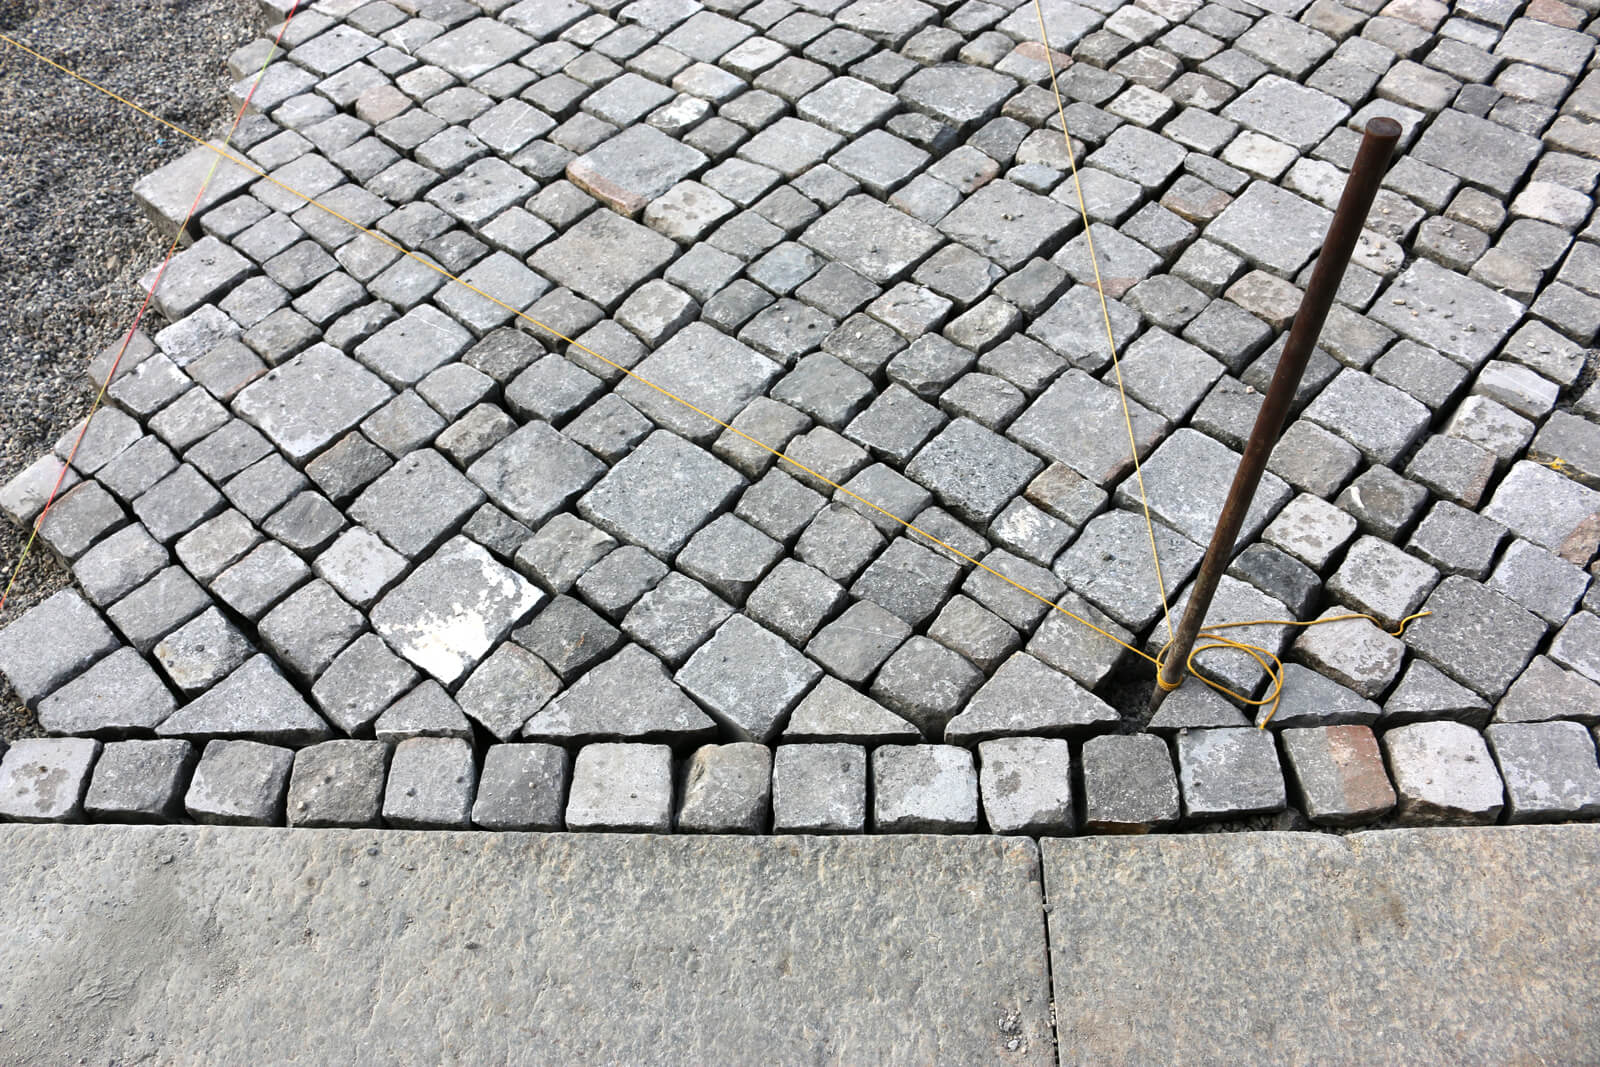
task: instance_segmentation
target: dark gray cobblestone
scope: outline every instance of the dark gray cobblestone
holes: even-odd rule
[[[450,2],[423,6],[326,2],[297,14],[236,147],[245,160],[490,294],[487,300],[231,163],[222,167],[153,303],[158,313],[112,383],[39,535],[79,583],[0,629],[0,671],[51,739],[13,743],[0,766],[0,817],[679,832],[1130,832],[1269,818],[1326,825],[1588,819],[1600,815],[1594,708],[1599,691],[1600,413],[1593,380],[1600,309],[1593,11],[1561,5],[1276,5],[1045,3],[1073,145],[1062,138],[1031,3]],[[1275,717],[1191,681],[1147,722],[1150,666],[1067,613],[1153,653],[1182,605],[1367,118],[1394,115],[1406,132],[1250,517],[1211,621],[1369,613],[1378,620],[1239,631],[1289,660]],[[211,161],[199,148],[138,183],[133,194],[158,227],[174,232]],[[19,527],[36,521],[77,429],[0,490],[0,505]],[[1267,676],[1240,656],[1212,651],[1196,660],[1209,676],[1259,698]],[[266,53],[260,38],[228,61],[246,79]]]

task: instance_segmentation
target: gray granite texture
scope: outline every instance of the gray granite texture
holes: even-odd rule
[[[1600,942],[1594,920],[1579,909],[1525,907],[1530,894],[1578,892],[1594,872],[1600,829],[1586,827],[1368,831],[1341,838],[1300,834],[1203,835],[1174,841],[1052,840],[1042,842],[1062,1063],[1183,1061],[1220,1064],[1256,1058],[1261,1034],[1272,1034],[1273,1058],[1312,1062],[1404,1062],[1515,1059],[1529,1054],[1576,1062],[1600,1056],[1600,1038],[1586,1021],[1597,994],[1574,961],[1593,958]],[[1518,1010],[1502,1011],[1504,990],[1544,990],[1538,995],[1516,994]],[[1479,980],[1460,981],[1463,957]]]
[[[407,1062],[453,1056],[644,1061],[717,1059],[729,1050],[781,1060],[803,1047],[822,1059],[905,1063],[994,1061],[1043,1065],[1055,1062],[1037,847],[1025,840],[657,837],[338,830],[299,832],[215,828],[77,828],[95,837],[40,836],[25,826],[0,830],[0,930],[17,965],[0,976],[7,1013],[0,1058],[28,1063],[63,1055],[116,1062],[149,1054],[205,1060],[340,1058],[359,1046],[366,1062]],[[522,1002],[511,1049],[503,1013],[482,1011],[486,996]],[[395,939],[427,938],[425,966]],[[200,996],[225,979],[229,997]],[[204,907],[171,907],[173,899],[205,900]],[[107,986],[127,991],[110,999],[94,992]],[[374,929],[409,931],[376,938]]]
[[[1527,906],[1529,900],[1580,900],[1597,875],[1595,826],[1403,830],[1335,838],[1297,833],[1045,840],[907,835],[887,838],[572,835],[435,831],[11,825],[0,829],[0,935],[16,965],[0,970],[6,1014],[0,1056],[9,1061],[250,1060],[337,1059],[355,1045],[374,1064],[448,1057],[694,1063],[740,1053],[787,1063],[798,1049],[822,1063],[1257,1062],[1267,1032],[1276,1057],[1308,1062],[1593,1061],[1600,1053],[1592,1020],[1600,999],[1584,965],[1600,947],[1591,909]],[[510,1048],[506,1013],[483,1010],[490,997],[521,1004]],[[1483,980],[1462,982],[1464,964]]]

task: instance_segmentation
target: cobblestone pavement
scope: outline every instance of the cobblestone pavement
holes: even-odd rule
[[[1213,612],[1213,622],[1365,612],[1382,621],[1249,631],[1287,659],[1283,705],[1264,732],[1242,708],[1192,680],[1146,722],[1147,662],[906,527],[898,518],[1138,647],[1158,648],[1167,630],[1034,5],[1013,0],[523,0],[322,1],[293,19],[237,144],[275,183],[225,165],[154,302],[163,320],[130,350],[41,534],[77,582],[0,631],[0,668],[52,737],[15,742],[0,765],[0,815],[11,818],[718,832],[1068,832],[1220,827],[1563,820],[1600,816],[1600,594],[1591,584],[1600,532],[1600,391],[1592,383],[1600,280],[1600,98],[1593,1],[1352,2],[1044,1],[1169,593],[1178,611],[1367,118],[1392,115],[1406,133]],[[134,188],[156,225],[174,233],[212,157],[199,148]],[[31,523],[62,461],[46,456],[0,492],[12,520]],[[1259,694],[1268,680],[1248,660],[1203,654],[1210,676]],[[230,59],[241,98],[266,53],[263,39]],[[510,308],[451,283],[386,240],[458,275]],[[382,240],[303,202],[313,196]]]

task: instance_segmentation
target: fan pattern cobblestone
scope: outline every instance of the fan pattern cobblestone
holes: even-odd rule
[[[1072,140],[1063,139],[1033,2],[997,0],[321,0],[293,17],[234,146],[272,180],[224,163],[154,299],[162,321],[134,339],[39,534],[78,583],[0,630],[0,670],[50,736],[14,742],[0,763],[0,818],[664,832],[1124,832],[1150,829],[1590,819],[1600,815],[1600,398],[1593,347],[1600,324],[1600,93],[1594,1],[1042,0]],[[1146,721],[1149,664],[1054,610],[1053,602],[1152,652],[1167,634],[1088,252],[1092,234],[1171,603],[1181,606],[1366,120],[1394,116],[1406,131],[1215,606],[1212,621],[1368,612],[1387,626],[1427,609],[1399,638],[1366,621],[1249,632],[1288,660],[1282,708],[1263,732],[1250,709],[1192,681]],[[213,157],[200,147],[134,188],[156,225],[174,234]],[[0,492],[12,522],[36,521],[77,428]],[[1207,651],[1201,670],[1259,696],[1263,672]],[[228,60],[242,100],[276,29]],[[1092,229],[1080,222],[1068,153],[1078,162]],[[454,284],[386,241],[459,276],[504,304]]]

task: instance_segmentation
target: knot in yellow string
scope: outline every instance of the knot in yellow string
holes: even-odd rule
[[[1173,643],[1170,637],[1153,658],[1157,668],[1157,685],[1163,692],[1172,692],[1181,687],[1184,676],[1191,674],[1205,684],[1246,707],[1268,707],[1267,713],[1256,725],[1264,729],[1278,710],[1283,688],[1283,663],[1279,656],[1268,648],[1220,635],[1216,631],[1244,627],[1276,625],[1305,628],[1339,622],[1363,619],[1381,627],[1382,621],[1368,613],[1350,613],[1308,621],[1277,619],[1249,620],[1215,624],[1201,630],[1185,664],[1185,671],[1176,682],[1168,683],[1164,678],[1164,660]],[[1249,655],[1265,671],[1272,683],[1268,693],[1259,699],[1238,692],[1198,672],[1195,659],[1202,653],[1218,649],[1234,650]],[[1399,638],[1411,620],[1431,615],[1431,611],[1424,610],[1404,617],[1395,630],[1385,632]]]

